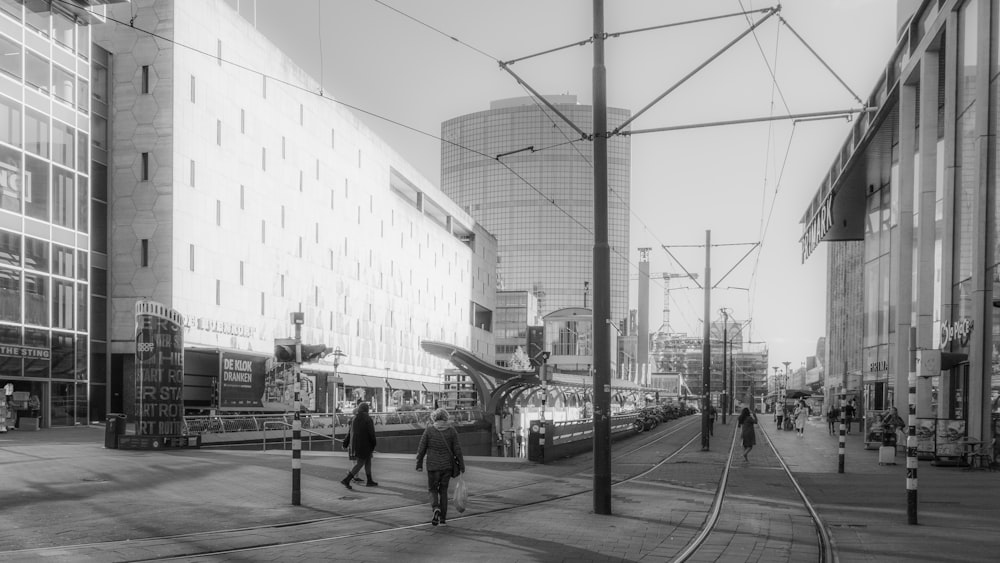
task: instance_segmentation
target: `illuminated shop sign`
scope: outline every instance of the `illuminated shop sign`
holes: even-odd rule
[[[831,192],[819,209],[813,216],[806,228],[804,233],[800,240],[802,249],[801,259],[803,264],[811,253],[812,253],[834,225],[833,213],[832,212],[835,194]]]
[[[945,347],[953,341],[957,340],[962,348],[967,346],[973,330],[973,321],[968,318],[952,322],[943,322],[941,325],[941,348]]]
[[[186,315],[183,320],[183,326],[187,329],[195,329],[208,332],[253,338],[257,329],[253,326],[191,315]]]
[[[14,345],[0,345],[0,356],[12,357],[30,359],[51,360],[51,350],[46,348],[39,348]]]

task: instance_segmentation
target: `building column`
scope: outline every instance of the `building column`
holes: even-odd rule
[[[909,386],[910,351],[909,338],[913,308],[913,265],[915,166],[915,152],[917,147],[916,114],[916,102],[919,85],[916,76],[901,77],[899,88],[899,181],[896,189],[891,192],[891,206],[897,221],[891,228],[890,273],[890,288],[896,307],[894,333],[890,335],[890,346],[894,345],[890,362],[890,375],[894,388],[894,404],[900,412],[907,412],[907,396],[905,392]]]
[[[927,51],[922,55],[919,67],[920,82],[919,86],[920,98],[918,139],[920,176],[917,191],[916,247],[917,255],[914,280],[915,290],[916,348],[925,350],[933,348],[935,268],[937,179],[938,109],[939,51]],[[894,403],[900,413],[909,412],[908,394],[903,392],[910,384],[901,386],[897,383]],[[901,333],[897,333],[900,348],[905,341]],[[909,366],[909,351],[906,349],[908,361],[905,366]]]

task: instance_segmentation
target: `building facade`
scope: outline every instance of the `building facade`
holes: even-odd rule
[[[498,239],[498,287],[508,291],[530,291],[537,297],[542,316],[564,308],[592,306],[594,178],[591,142],[571,142],[576,136],[570,127],[540,102],[531,98],[515,98],[492,102],[488,110],[457,117],[442,123],[441,181],[443,191]],[[616,136],[608,139],[608,238],[610,246],[610,303],[612,320],[620,325],[628,313],[628,282],[630,171],[630,136]],[[592,107],[577,104],[575,95],[550,96],[546,99],[583,131],[592,131]],[[626,109],[607,108],[609,127],[626,120],[630,114]]]
[[[106,222],[102,216],[91,216],[91,196],[104,190],[103,179],[91,176],[91,136],[101,136],[100,124],[92,120],[92,98],[107,96],[106,74],[91,50],[92,27],[103,22],[106,2],[91,2],[86,6],[63,2],[2,0],[0,8],[0,204],[0,386],[12,385],[12,415],[43,427],[88,424],[93,418],[89,400],[90,382],[99,382],[102,374],[90,363],[91,346],[90,325],[101,320],[100,310],[92,318],[90,294],[103,292],[102,281],[94,278],[94,268],[101,268],[101,257],[93,257],[90,250],[103,247]]]
[[[492,312],[495,306],[496,240],[471,217],[322,90],[320,86],[223,0],[188,2],[160,0],[116,7],[110,22],[94,30],[94,41],[111,54],[113,98],[110,103],[108,297],[108,409],[119,410],[122,377],[132,369],[135,347],[134,303],[139,299],[155,300],[183,314],[185,347],[241,351],[270,357],[275,339],[294,336],[290,313],[303,311],[302,342],[340,348],[344,355],[336,367],[325,361],[307,366],[307,372],[337,374],[347,399],[370,400],[376,410],[394,409],[395,390],[440,391],[446,362],[422,352],[418,343],[424,338],[455,342],[493,361]]]
[[[534,359],[535,355],[543,350],[533,348],[529,340],[529,331],[531,327],[542,327],[542,320],[539,313],[537,296],[528,291],[496,291],[496,306],[494,318],[494,333],[496,345],[496,364],[502,367],[510,367],[511,360],[520,348],[528,359]]]
[[[1000,251],[997,223],[998,112],[1000,105],[1000,56],[994,47],[1000,39],[1000,2],[993,0],[900,2],[899,43],[866,105],[876,111],[858,119],[804,216],[803,257],[822,240],[839,247],[838,260],[829,271],[830,285],[836,291],[835,278],[862,268],[863,289],[856,293],[848,287],[829,316],[838,318],[854,308],[863,311],[859,335],[854,328],[826,335],[831,358],[844,358],[827,363],[827,375],[852,392],[852,366],[860,367],[860,402],[868,420],[892,406],[907,414],[912,390],[919,437],[918,452],[937,457],[955,457],[960,447],[957,436],[989,440],[994,432],[1000,389]],[[925,360],[940,354],[940,363]],[[911,365],[917,366],[911,381]]]

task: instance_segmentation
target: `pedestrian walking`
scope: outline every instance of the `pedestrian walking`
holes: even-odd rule
[[[805,401],[800,399],[793,413],[794,424],[797,434],[800,438],[804,436],[804,431],[805,423],[809,413],[809,408],[806,404]]]
[[[458,433],[449,421],[449,414],[445,409],[439,408],[431,413],[431,425],[426,428],[419,442],[416,459],[416,471],[422,471],[426,457],[428,487],[432,511],[431,525],[446,525],[448,510],[448,489],[451,478],[465,472],[464,459],[459,442]]]
[[[372,459],[377,440],[373,421],[369,415],[370,407],[368,403],[361,403],[357,409],[357,414],[353,419],[348,437],[349,442],[348,446],[353,450],[356,460],[354,467],[341,482],[347,489],[352,489],[351,481],[360,473],[363,466],[366,476],[365,485],[369,487],[379,486],[373,478],[372,467]]]
[[[743,457],[745,462],[748,462],[748,455],[755,445],[756,441],[754,426],[758,421],[755,413],[751,412],[749,408],[744,407],[738,419],[738,424],[742,429],[741,435],[743,447]]]
[[[782,425],[784,418],[784,405],[780,405],[776,403],[775,410],[775,418],[777,426],[777,430],[782,430]]]
[[[836,434],[836,426],[838,421],[840,417],[840,409],[833,405],[831,405],[828,410],[827,414],[828,430],[831,435]]]
[[[717,409],[713,404],[709,409],[709,435],[714,437],[714,425],[717,415]]]
[[[845,406],[844,411],[846,426],[846,434],[850,434],[852,422],[856,415],[856,407],[855,400],[851,398],[851,401]]]

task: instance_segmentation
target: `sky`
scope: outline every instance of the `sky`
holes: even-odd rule
[[[785,120],[632,135],[630,263],[630,308],[637,308],[639,247],[650,247],[650,328],[655,331],[663,322],[664,274],[697,273],[702,284],[706,267],[706,232],[710,232],[711,321],[721,320],[721,307],[744,324],[745,339],[768,344],[772,366],[789,361],[793,370],[813,354],[826,328],[826,244],[822,244],[803,264],[801,253],[802,216],[848,134],[851,122],[841,119],[804,121]],[[604,3],[605,32],[612,33],[709,18],[705,21],[610,37],[605,42],[608,105],[637,112],[651,104],[631,125],[634,130],[860,108],[882,73],[896,42],[896,2],[889,0],[784,0],[778,16],[772,16],[728,49],[722,50],[765,13],[738,14],[777,6],[754,0],[609,0]],[[325,94],[373,115],[359,115],[366,124],[435,185],[440,185],[440,123],[454,117],[488,109],[491,100],[529,95],[498,63],[577,43],[593,35],[593,9],[591,0],[336,0],[258,0],[256,7],[256,27],[324,86]],[[582,105],[592,102],[593,49],[590,43],[519,61],[510,68],[541,95],[574,94]],[[672,331],[702,335],[705,292],[683,277],[670,279],[670,324]],[[720,55],[680,85],[683,78],[721,51]],[[243,0],[242,8],[249,19],[252,5]]]

